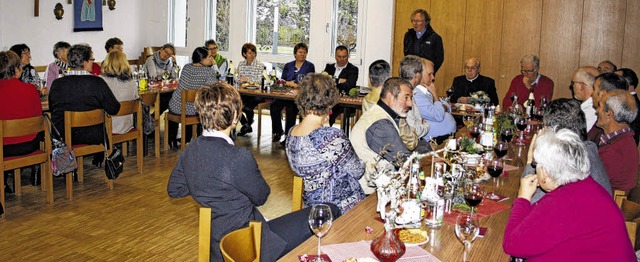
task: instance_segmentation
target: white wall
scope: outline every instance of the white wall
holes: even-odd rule
[[[104,43],[108,38],[116,36],[124,41],[124,49],[130,59],[136,59],[145,46],[157,46],[167,43],[168,0],[141,0],[117,1],[116,9],[112,12],[104,5],[103,10],[103,31],[73,32],[73,8],[63,0],[54,1],[40,0],[40,17],[33,17],[34,2],[30,0],[0,0],[0,50],[6,50],[16,43],[26,43],[31,49],[33,65],[45,65],[53,61],[52,48],[57,41],[63,40],[72,44],[79,43],[87,43],[93,47],[94,55],[99,62],[105,57]],[[364,51],[362,65],[357,61],[353,61],[360,69],[359,85],[368,85],[368,65],[379,58],[391,62],[392,53],[393,17],[394,0],[369,0],[364,3],[365,12],[361,19],[364,23],[363,42]],[[331,0],[313,0],[312,5],[310,47],[308,59],[315,64],[318,71],[322,70],[326,62],[333,62],[329,43],[324,28],[331,18]],[[190,17],[188,47],[177,50],[178,55],[190,56],[193,49],[204,42],[204,0],[190,0],[189,13]],[[247,40],[247,23],[242,19],[232,19],[230,27],[230,50],[222,53],[237,63],[242,60],[240,48]],[[247,10],[247,1],[232,1],[231,12],[233,17],[244,18]],[[260,55],[257,59],[267,62],[272,61],[285,62],[293,60],[293,55],[274,57]],[[65,13],[62,20],[56,20],[53,14],[54,5],[58,2],[62,3]],[[320,38],[324,40],[313,41]]]

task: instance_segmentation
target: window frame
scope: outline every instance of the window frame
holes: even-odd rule
[[[365,45],[365,35],[364,26],[366,23],[366,12],[363,11],[367,9],[367,1],[363,0],[358,0],[358,23],[356,29],[358,33],[356,35],[356,51],[349,54],[349,62],[355,65],[359,65],[359,66],[363,64],[363,56]],[[340,0],[332,0],[332,8],[330,26],[331,24],[330,39],[330,54],[329,61],[335,61],[335,49],[338,45],[337,43],[338,21],[338,17],[339,13],[338,9]]]

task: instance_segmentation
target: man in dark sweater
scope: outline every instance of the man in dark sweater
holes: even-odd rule
[[[435,74],[441,66],[444,60],[444,51],[442,38],[438,35],[430,25],[431,17],[424,9],[416,9],[411,16],[411,20],[413,27],[406,32],[404,38],[404,55],[416,55],[428,59],[434,63]]]
[[[341,94],[347,95],[352,88],[356,87],[356,83],[358,78],[359,72],[358,68],[349,62],[349,52],[347,47],[342,45],[335,48],[335,55],[336,63],[326,65],[323,71],[335,79],[336,85]],[[335,106],[332,110],[332,114],[330,115],[329,124],[332,126],[335,122],[336,118],[343,112],[344,108],[341,106]]]
[[[496,92],[495,81],[491,78],[481,75],[480,74],[480,61],[476,58],[470,58],[465,61],[464,70],[464,75],[458,76],[454,78],[452,86],[454,91],[451,97],[451,102],[469,103],[469,98],[472,93],[479,91],[485,92],[490,99],[492,105],[499,105],[499,99]]]

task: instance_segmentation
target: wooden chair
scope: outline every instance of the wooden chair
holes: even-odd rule
[[[199,224],[199,251],[198,262],[210,262],[210,253],[211,231],[211,208],[200,207]]]
[[[142,118],[142,114],[141,101],[139,100],[120,101],[120,109],[118,113],[113,116],[124,116],[131,115],[135,113],[136,119],[134,128],[128,132],[124,134],[113,134],[113,140],[112,144],[117,144],[122,143],[122,153],[126,156],[128,151],[127,148],[127,143],[123,143],[136,140],[136,153],[138,172],[142,174],[143,166],[143,145]],[[108,130],[112,130],[111,121],[108,121],[109,125],[107,127]]]
[[[625,192],[620,190],[614,190],[614,199],[616,203],[620,208],[625,218],[625,223],[628,235],[634,250],[637,250],[636,239],[637,241],[638,228],[640,225],[638,222],[638,218],[640,218],[640,205],[626,199]]]
[[[86,144],[76,145],[72,145],[72,128],[91,126],[101,124],[111,125],[110,123],[106,123],[106,121],[111,121],[111,118],[106,118],[103,109],[95,109],[95,110],[79,112],[80,111],[64,111],[64,124],[65,136],[64,140],[67,145],[72,148],[75,154],[78,165],[77,173],[79,182],[83,182],[83,160],[84,156],[93,154],[103,152],[108,156],[110,154],[113,143],[112,133],[110,128],[106,128],[107,136],[109,141],[108,150],[105,152],[105,145],[101,144],[95,145],[90,145]],[[69,200],[73,200],[73,182],[72,173],[66,173],[66,193]],[[105,178],[109,189],[113,189],[113,181]]]
[[[40,164],[41,168],[41,173],[43,188],[47,189],[47,202],[49,202],[49,197],[53,198],[51,178],[51,167],[49,155],[51,154],[51,141],[49,135],[49,130],[48,123],[42,115],[28,118],[9,120],[0,120],[0,145],[4,144],[4,138],[9,137],[24,136],[34,134],[44,131],[45,137],[44,143],[41,143],[41,149],[29,154],[18,156],[5,157],[3,147],[0,146],[0,202],[4,211],[2,217],[6,214],[6,210],[4,184],[4,170],[14,170],[15,194],[21,196],[21,189],[20,168]]]
[[[248,227],[236,230],[225,235],[220,242],[220,248],[225,262],[231,262],[240,261],[247,262],[251,261],[256,262],[260,261],[261,237],[261,222],[251,221]]]
[[[145,64],[146,62],[147,57],[153,55],[154,52],[161,49],[161,47],[159,46],[147,46],[149,47],[144,47],[139,58],[138,64],[141,65]]]
[[[292,204],[292,211],[294,212],[299,210],[302,209],[303,205],[303,201],[302,196],[304,188],[303,185],[303,179],[300,177],[294,174],[293,179],[293,183]]]
[[[257,106],[258,115],[257,116],[258,121],[257,132],[257,142],[259,148],[260,142],[262,127],[262,113],[263,109],[268,109],[269,107],[273,102],[273,100],[267,100],[267,101],[260,103]]]
[[[156,103],[158,95],[157,93],[149,93],[149,92],[141,95],[142,102],[146,105],[149,106],[152,111],[154,122],[154,148],[155,158],[160,158],[160,116],[159,107]]]
[[[165,117],[165,121],[164,125],[167,131],[167,134],[165,134],[164,143],[165,152],[169,147],[169,140],[168,131],[169,121],[180,123],[182,127],[181,130],[181,150],[184,150],[186,147],[186,126],[190,125],[194,126],[192,130],[192,138],[196,138],[197,134],[197,126],[200,122],[199,121],[199,116],[195,115],[195,116],[186,115],[186,103],[191,102],[192,104],[195,100],[195,96],[198,90],[181,90],[181,114],[174,114],[169,111]]]

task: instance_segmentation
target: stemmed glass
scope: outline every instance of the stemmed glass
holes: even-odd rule
[[[180,67],[181,66],[175,65],[173,68],[175,74],[175,78],[178,79],[179,79]]]
[[[452,96],[454,92],[454,88],[452,85],[450,88],[446,90],[446,94],[447,96],[446,101],[449,102],[450,102],[451,96]]]
[[[509,143],[510,143],[513,138],[513,133],[512,129],[508,128],[506,129],[504,129],[501,133],[501,140],[506,142]]]
[[[321,255],[320,249],[321,245],[321,237],[327,234],[332,225],[333,217],[331,210],[329,206],[325,204],[317,204],[312,206],[309,216],[308,220],[310,227],[315,235],[318,237],[318,257],[313,262],[324,262],[320,255]]]
[[[508,153],[508,149],[509,147],[507,142],[503,141],[498,141],[494,147],[494,151],[498,158],[503,158]]]
[[[170,76],[170,72],[166,70],[164,70],[162,74],[163,83],[166,83],[164,84],[168,83],[168,80]]]
[[[527,126],[527,123],[526,118],[522,117],[519,117],[515,119],[516,127],[520,130],[520,134],[519,138],[517,142],[517,145],[525,145],[524,141],[525,137],[524,135],[524,131]]]
[[[463,117],[463,121],[464,125],[468,128],[475,122],[475,120],[474,116],[470,115],[464,115]]]
[[[499,196],[495,194],[495,189],[497,188],[498,184],[498,177],[502,174],[504,165],[504,161],[499,158],[495,158],[488,161],[487,166],[487,170],[489,174],[492,178],[494,180],[495,184],[494,190],[485,196],[489,199],[495,200],[499,198]]]
[[[481,186],[477,183],[472,181],[469,181],[465,186],[464,193],[464,197],[465,201],[471,208],[471,213],[474,213],[475,209],[475,207],[479,205],[483,199],[483,195]]]
[[[470,134],[477,143],[478,137],[479,137],[482,130],[482,126],[478,124],[477,125],[473,125],[469,127],[469,132]]]
[[[480,228],[477,214],[471,213],[460,213],[457,218],[455,228],[455,233],[457,237],[464,245],[463,261],[467,261],[467,256],[470,251],[472,242],[475,240],[479,233]]]

